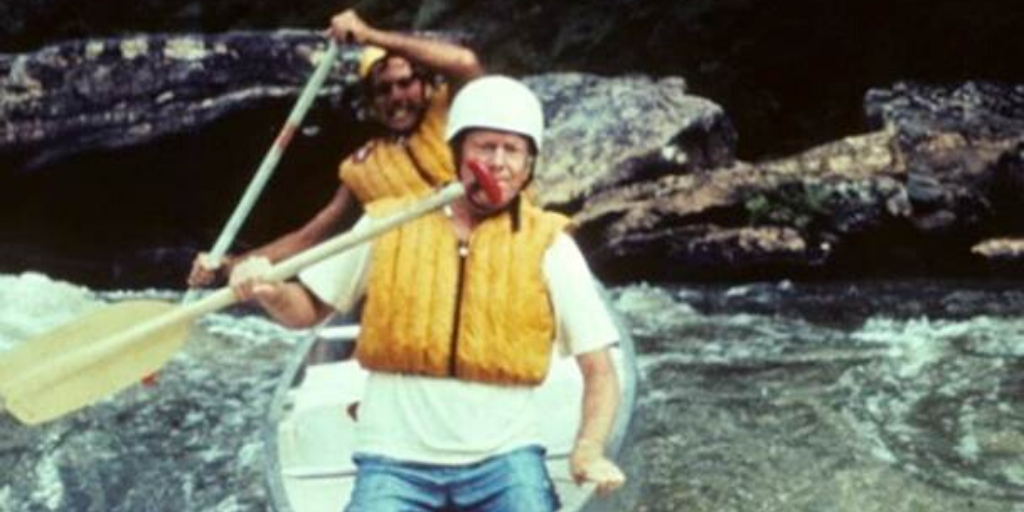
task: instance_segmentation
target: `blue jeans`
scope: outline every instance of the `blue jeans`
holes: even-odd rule
[[[453,466],[402,462],[394,459],[357,453],[353,457],[358,470],[355,485],[347,512],[554,512],[559,506],[558,499],[544,463],[544,450],[538,446],[531,446],[486,459],[474,464]]]

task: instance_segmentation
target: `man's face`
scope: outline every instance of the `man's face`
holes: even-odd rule
[[[424,82],[415,75],[409,62],[402,58],[393,56],[386,59],[371,77],[370,98],[374,117],[391,132],[406,133],[416,128],[427,106]]]
[[[529,140],[521,135],[501,131],[482,129],[472,129],[463,137],[461,149],[460,178],[468,191],[467,198],[474,209],[482,213],[487,213],[499,210],[508,205],[519,193],[529,179],[533,158]],[[501,200],[496,204],[490,202],[485,192],[479,185],[468,164],[471,160],[481,164],[489,170],[501,192]]]

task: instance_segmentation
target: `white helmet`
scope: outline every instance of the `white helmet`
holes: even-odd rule
[[[544,128],[544,118],[541,103],[535,94],[522,82],[505,76],[497,75],[490,75],[473,80],[462,88],[455,97],[450,110],[445,137],[450,144],[463,130],[474,128],[492,129],[520,134],[530,139],[538,152],[541,148],[541,142]]]

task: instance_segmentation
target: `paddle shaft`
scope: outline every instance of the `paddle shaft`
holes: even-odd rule
[[[372,219],[359,229],[341,234],[273,266],[266,277],[271,280],[285,280],[298,274],[301,270],[330,256],[366,242],[400,225],[453,202],[465,194],[462,183],[455,182],[400,212],[378,219]],[[84,348],[77,354],[73,368],[61,368],[62,372],[85,368],[100,360],[113,356],[132,344],[144,341],[147,336],[169,326],[182,322],[186,322],[236,303],[238,299],[230,287],[224,287],[200,300],[179,306],[173,310],[137,324],[102,341]]]
[[[308,81],[275,140],[263,159],[235,209],[216,240],[209,254],[211,260],[216,261],[223,257],[232,244],[238,232],[254,206],[279,161],[313,102],[324,82],[337,56],[338,46],[332,38],[315,71]],[[190,290],[182,302],[191,302],[194,295]]]

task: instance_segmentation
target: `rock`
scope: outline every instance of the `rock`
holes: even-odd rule
[[[1015,137],[1024,123],[1024,85],[1018,85],[979,81],[945,84],[931,84],[901,81],[885,88],[872,88],[866,92],[864,102],[865,114],[870,128],[893,127],[900,135],[899,140],[905,144],[926,143],[935,136],[956,134],[974,141],[999,140]]]
[[[950,0],[833,0],[825,10],[819,0],[785,0],[769,3],[738,0],[687,3],[644,0],[554,2],[426,0],[363,0],[355,4],[363,16],[378,26],[422,30],[469,30],[490,68],[519,76],[566,69],[610,76],[637,73],[661,76],[685,76],[695,90],[725,107],[742,136],[741,157],[751,159],[783,156],[864,130],[860,99],[866,89],[910,78],[947,82],[973,77],[990,77],[1016,82],[1024,81],[1024,68],[1004,56],[1024,54],[1024,24],[1011,2],[978,2],[966,10],[961,2]],[[209,33],[251,28],[296,27],[319,29],[341,5],[335,3],[264,0],[255,7],[251,0],[108,0],[82,9],[78,0],[21,0],[0,3],[0,52],[24,52],[56,41],[143,32]]]
[[[581,226],[578,237],[602,273],[638,277],[629,270],[670,269],[671,276],[682,278],[732,274],[736,269],[759,268],[771,274],[779,271],[775,262],[798,262],[790,270],[811,267],[826,273],[840,268],[862,273],[875,266],[914,272],[929,269],[983,271],[970,250],[978,241],[995,233],[1021,229],[1021,150],[1024,137],[1024,87],[969,81],[959,85],[935,86],[905,83],[869,92],[864,104],[878,131],[831,142],[786,158],[737,164],[702,171],[701,176],[669,175],[636,181],[589,196],[575,219]],[[713,234],[770,226],[786,230],[789,239],[801,239],[808,250],[798,257],[793,244],[743,244],[744,237],[713,238],[718,243],[705,245],[700,257],[685,249]],[[642,259],[642,267],[620,259],[624,255]]]
[[[915,205],[926,208],[931,205],[939,205],[945,197],[945,190],[941,183],[935,178],[929,175],[928,171],[918,171],[910,170],[907,175],[906,185],[909,198]]]
[[[860,237],[909,212],[905,191],[899,183],[895,156],[888,145],[892,133],[880,132],[828,144],[791,158],[752,164],[743,162],[694,175],[673,175],[631,184],[590,197],[574,219],[581,227],[576,236],[599,270],[611,275],[637,277],[628,268],[638,268],[663,275],[658,269],[667,268],[675,278],[693,278],[734,275],[737,269],[775,273],[820,266],[833,256],[836,239]],[[641,258],[646,264],[638,267],[620,259],[625,254]],[[697,244],[701,251],[690,251],[691,243]],[[721,236],[722,232],[742,234],[738,236]],[[754,245],[750,240],[764,241]]]
[[[972,247],[971,252],[994,262],[1024,262],[1024,238],[995,238],[985,240]]]
[[[189,35],[143,35],[119,39],[78,40],[50,46],[33,53],[0,56],[0,117],[6,120],[0,127],[0,153],[24,155],[23,169],[37,169],[84,152],[137,146],[170,134],[195,131],[230,112],[255,107],[270,99],[296,97],[326,47],[322,38],[310,32],[234,33],[207,36]],[[319,97],[337,96],[346,81],[353,81],[354,53],[348,50]]]
[[[1024,143],[1019,143],[1016,147],[1004,153],[996,164],[995,178],[993,188],[993,206],[997,211],[1009,213],[1000,216],[1002,223],[997,228],[1010,233],[1024,233],[1024,215],[1019,214],[1024,211]]]
[[[551,73],[526,78],[544,101],[550,124],[535,190],[541,203],[574,216],[579,240],[602,276],[689,278],[733,275],[736,268],[773,277],[790,271],[863,272],[874,266],[909,269],[972,267],[977,261],[969,249],[981,240],[1021,230],[1024,87],[986,82],[938,85],[903,82],[867,93],[864,105],[876,131],[846,137],[786,157],[747,162],[736,159],[737,134],[721,106],[688,93],[684,78]],[[1,149],[14,154],[2,164],[14,172],[0,174],[5,203],[18,215],[3,219],[0,228],[13,235],[0,246],[0,268],[23,271],[25,261],[79,261],[66,248],[85,247],[89,260],[79,272],[121,279],[148,278],[168,286],[179,285],[190,255],[216,233],[248,178],[255,161],[282,120],[267,98],[291,102],[312,64],[311,33],[276,33],[142,38],[71,42],[28,55],[4,57],[11,100],[1,104],[13,121],[0,138]],[[240,247],[258,245],[306,221],[336,188],[335,163],[367,135],[347,103],[312,122],[312,135],[296,139],[275,183],[238,242]],[[339,92],[352,80],[349,54],[330,83]],[[133,76],[138,69],[139,84],[114,87],[113,75]],[[253,72],[248,66],[269,70],[276,59],[292,63],[279,72]],[[56,73],[59,61],[75,64],[66,74]],[[56,205],[73,223],[50,216]],[[118,205],[110,210],[94,208],[96,204]],[[31,175],[34,181],[11,176]]]
[[[635,181],[653,179],[662,175],[684,173],[730,165],[735,159],[736,133],[721,107],[705,99],[687,94],[683,78],[671,77],[658,80],[639,76],[608,78],[575,73],[557,73],[531,77],[526,81],[540,96],[545,106],[548,128],[545,138],[551,142],[546,146],[537,177],[539,198],[542,204],[573,212],[586,197],[600,191]]]
[[[909,170],[908,185],[914,209],[914,223],[921,229],[978,239],[992,229],[1006,229],[1009,225],[1021,223],[1015,205],[1024,204],[1024,196],[1014,184],[1020,172],[1013,163],[1024,134],[1024,86],[991,82],[969,81],[958,84],[938,85],[903,82],[896,83],[890,88],[869,90],[865,97],[866,115],[873,126],[892,129],[905,167]]]

